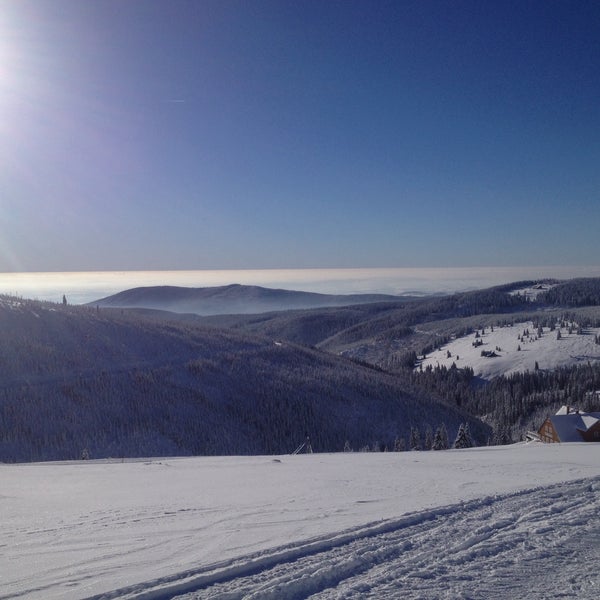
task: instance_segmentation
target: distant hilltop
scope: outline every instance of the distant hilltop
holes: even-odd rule
[[[172,286],[137,287],[88,303],[92,306],[118,308],[138,308],[162,310],[178,313],[192,313],[204,316],[224,314],[251,314],[285,310],[335,307],[382,302],[395,302],[406,300],[407,296],[398,296],[383,294],[365,294],[333,295],[235,284],[223,286],[195,288]]]

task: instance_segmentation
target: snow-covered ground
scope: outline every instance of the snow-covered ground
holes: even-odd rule
[[[509,598],[598,597],[600,588],[600,444],[546,445],[536,443],[458,451],[168,459],[0,465],[0,598],[56,599],[69,598],[194,598]]]
[[[538,296],[543,293],[555,287],[558,284],[538,283],[531,286],[526,287],[517,289],[510,292],[510,295],[520,295],[526,297],[528,300],[533,301],[537,300]]]
[[[600,333],[600,329],[588,328],[583,334],[577,333],[576,328],[562,327],[552,331],[545,326],[541,337],[531,321],[504,327],[485,328],[484,333],[480,329],[477,337],[472,334],[453,340],[442,348],[427,355],[417,368],[430,366],[445,366],[450,368],[454,362],[458,368],[469,367],[473,368],[475,375],[487,379],[500,375],[518,372],[534,371],[536,361],[540,369],[553,369],[578,363],[597,362],[600,358],[600,345],[595,343],[595,337]],[[494,352],[496,356],[482,356],[482,352]],[[474,345],[481,341],[482,345]],[[560,330],[560,339],[557,338]]]

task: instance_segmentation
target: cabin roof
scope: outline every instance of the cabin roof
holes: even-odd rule
[[[579,432],[586,432],[600,421],[600,412],[588,413],[573,412],[568,414],[561,413],[549,417],[550,420],[561,442],[574,442],[583,441]]]

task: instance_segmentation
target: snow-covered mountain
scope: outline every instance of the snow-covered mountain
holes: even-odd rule
[[[393,301],[398,302],[406,298],[382,294],[362,294],[334,295],[234,284],[225,286],[197,288],[170,286],[139,287],[123,291],[105,298],[89,303],[90,306],[125,308],[143,308],[169,311],[177,313],[191,313],[201,315],[236,314],[249,314],[298,309],[303,309],[332,306],[337,307],[358,304]]]
[[[598,596],[600,549],[600,444],[534,444],[433,452],[316,454],[291,456],[213,457],[0,465],[0,541],[0,599],[48,600],[174,598],[185,600],[236,598],[387,599],[475,598],[497,600],[514,598],[595,600]]]

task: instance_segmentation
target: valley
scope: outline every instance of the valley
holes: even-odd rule
[[[537,294],[522,293],[536,282],[521,282],[474,292],[353,305],[249,314],[200,316],[143,308],[113,308],[56,304],[3,296],[0,305],[0,374],[0,461],[69,460],[85,454],[95,458],[203,454],[266,454],[292,452],[308,436],[315,451],[410,449],[418,438],[419,448],[430,449],[434,432],[444,426],[451,445],[460,425],[468,422],[473,444],[516,442],[564,404],[595,411],[600,380],[598,333],[600,324],[600,285],[597,279],[547,283]],[[236,297],[255,296],[256,289],[238,286]]]

